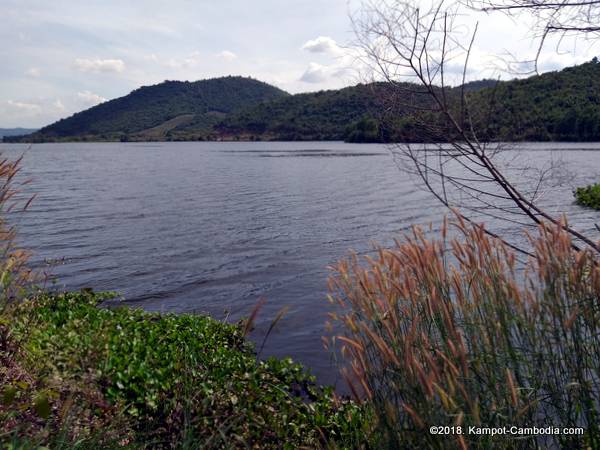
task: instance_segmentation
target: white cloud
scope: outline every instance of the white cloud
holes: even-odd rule
[[[60,99],[56,99],[53,103],[53,108],[59,112],[65,111],[66,108],[65,107]]]
[[[320,36],[315,39],[307,41],[302,47],[302,51],[303,50],[313,53],[325,53],[332,54],[336,55],[342,53],[342,50],[335,40],[329,37],[324,36]]]
[[[591,59],[586,56],[565,53],[549,53],[541,56],[538,62],[538,69],[542,72],[559,70],[565,67],[581,64]]]
[[[125,63],[120,59],[85,59],[77,58],[74,63],[74,67],[81,72],[90,73],[122,73],[125,69]]]
[[[300,78],[300,80],[309,83],[320,83],[326,81],[328,77],[327,68],[324,66],[314,62],[310,62],[308,67]]]
[[[362,66],[360,62],[361,49],[354,47],[341,47],[332,37],[320,36],[315,39],[307,41],[301,48],[305,51],[315,54],[320,54],[323,56],[319,62],[310,62],[299,80],[304,83],[319,84],[325,83],[329,88],[339,87],[355,82],[358,77],[358,73]]]
[[[181,58],[172,58],[168,60],[162,61],[154,54],[150,56],[150,60],[151,60],[171,69],[184,69],[188,68],[197,67],[202,61],[202,56],[200,52],[194,51],[185,57]]]
[[[25,113],[36,113],[40,111],[41,107],[39,104],[22,102],[9,100],[5,103],[9,106],[9,108],[18,112]]]
[[[32,77],[40,77],[41,73],[41,71],[40,69],[36,67],[33,67],[26,70],[25,75]]]
[[[79,104],[85,107],[90,107],[107,101],[107,99],[101,96],[90,91],[86,90],[87,91],[79,92],[77,94],[77,99]]]
[[[237,59],[237,55],[231,51],[225,50],[221,52],[217,55],[217,56],[229,62],[234,60]]]

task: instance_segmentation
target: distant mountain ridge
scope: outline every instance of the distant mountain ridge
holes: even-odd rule
[[[30,142],[85,140],[342,140],[354,142],[390,142],[405,141],[418,142],[424,139],[409,109],[401,106],[405,99],[392,97],[395,93],[384,83],[361,84],[341,89],[292,95],[275,87],[253,79],[231,76],[193,82],[167,81],[154,86],[142,87],[123,97],[106,102],[45,127],[22,140]],[[600,64],[595,57],[591,62],[558,71],[510,81],[480,80],[465,84],[464,88],[475,127],[484,139],[509,141],[530,140],[567,140],[600,141]],[[431,98],[415,96],[411,102],[426,106]],[[457,93],[460,87],[449,90]]]
[[[18,127],[16,128],[0,128],[0,138],[4,137],[5,136],[18,136],[27,135],[37,131],[37,129],[29,128],[24,128]]]

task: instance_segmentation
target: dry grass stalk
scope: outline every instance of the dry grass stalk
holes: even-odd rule
[[[459,218],[451,224],[457,228],[456,237],[449,239],[445,222],[441,239],[428,239],[419,227],[392,249],[378,249],[378,257],[361,259],[354,255],[338,263],[330,280],[331,298],[344,313],[332,314],[332,320],[341,325],[345,335],[336,337],[352,369],[345,374],[355,395],[370,398],[378,412],[378,425],[390,447],[427,444],[431,448],[447,448],[452,439],[456,448],[515,447],[528,448],[553,444],[563,446],[599,446],[600,380],[600,269],[591,251],[574,252],[570,238],[561,226],[540,226],[538,236],[530,238],[536,255],[519,268],[514,252],[500,241],[485,234],[483,227],[465,223]],[[586,428],[586,437],[552,436],[516,440],[505,437],[457,435],[443,439],[428,433],[429,425],[486,426],[582,426]]]

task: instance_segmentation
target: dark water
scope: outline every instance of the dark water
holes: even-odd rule
[[[35,252],[34,262],[65,259],[53,268],[60,285],[72,290],[84,287],[120,292],[126,304],[155,311],[208,313],[218,319],[234,320],[248,314],[261,296],[268,300],[259,317],[256,339],[268,328],[270,322],[284,305],[290,308],[268,341],[263,355],[290,356],[310,367],[322,382],[335,383],[337,374],[320,342],[329,306],[326,300],[327,266],[346,255],[350,248],[365,253],[374,241],[388,246],[413,224],[438,223],[444,210],[409,177],[398,170],[385,146],[314,142],[310,143],[201,143],[83,144],[0,145],[0,151],[9,156],[25,153],[23,175],[34,179],[29,189],[39,194],[28,213],[19,219],[20,241]],[[545,205],[554,212],[568,212],[572,222],[589,231],[600,218],[600,214],[572,205],[572,187],[600,180],[600,144],[523,144],[520,151],[536,164],[561,154],[577,176],[545,198]]]

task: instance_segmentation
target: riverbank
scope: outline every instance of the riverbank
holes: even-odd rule
[[[303,367],[289,359],[258,361],[250,343],[244,339],[244,324],[230,325],[197,315],[159,315],[126,308],[97,308],[112,294],[83,292],[60,294],[41,294],[36,299],[6,306],[0,314],[0,343],[2,402],[0,409],[0,441],[17,448],[91,448],[302,448],[355,448],[366,444],[367,428],[366,412],[354,402],[337,398],[330,388],[319,387]]]

